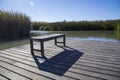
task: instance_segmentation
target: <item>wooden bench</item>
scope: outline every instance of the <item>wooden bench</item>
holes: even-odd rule
[[[56,43],[63,43],[64,47],[66,45],[65,42],[66,42],[65,39],[65,35],[63,34],[49,34],[51,35],[46,35],[33,37],[30,38],[30,43],[31,53],[34,53],[34,50],[36,51],[40,51],[43,58],[44,56],[44,42],[46,41],[53,40],[54,38],[55,42],[55,46],[56,45],[58,44]],[[34,45],[33,42],[35,41],[36,42],[40,42],[40,50],[36,49],[34,49]],[[63,38],[63,42],[58,42],[57,39],[57,38],[61,38],[62,37]]]

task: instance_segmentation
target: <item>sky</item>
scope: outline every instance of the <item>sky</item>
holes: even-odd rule
[[[0,0],[0,9],[7,11],[13,11],[23,13],[30,17],[31,21],[49,22],[54,22],[67,20],[65,21],[87,21],[104,20],[113,20],[120,19],[120,0]]]

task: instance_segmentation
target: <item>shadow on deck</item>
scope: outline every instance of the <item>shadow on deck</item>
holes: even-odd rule
[[[66,47],[57,46],[64,49],[65,50],[61,52],[49,59],[45,58],[44,57],[45,61],[42,63],[40,63],[39,59],[42,57],[35,55],[33,52],[32,56],[39,69],[42,70],[52,73],[58,75],[62,76],[66,71],[68,71],[69,68],[81,57],[84,53],[81,52],[72,48],[66,46]]]

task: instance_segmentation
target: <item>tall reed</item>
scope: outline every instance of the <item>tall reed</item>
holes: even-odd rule
[[[22,37],[28,35],[29,35],[31,25],[30,20],[30,18],[24,14],[16,12],[10,11],[8,11],[0,10],[0,38],[11,38]]]

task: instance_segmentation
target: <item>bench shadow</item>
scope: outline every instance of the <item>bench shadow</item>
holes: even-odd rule
[[[39,62],[40,58],[43,58],[38,56],[36,56],[33,52],[32,56],[34,60],[37,65],[38,69],[41,70],[45,71],[58,75],[62,76],[66,71],[68,71],[69,68],[81,57],[84,53],[74,49],[67,46],[63,47],[61,46],[57,46],[63,49],[65,50],[61,52],[54,56],[49,59],[48,59],[45,57],[44,56],[45,61],[41,63],[40,64],[40,60]]]

